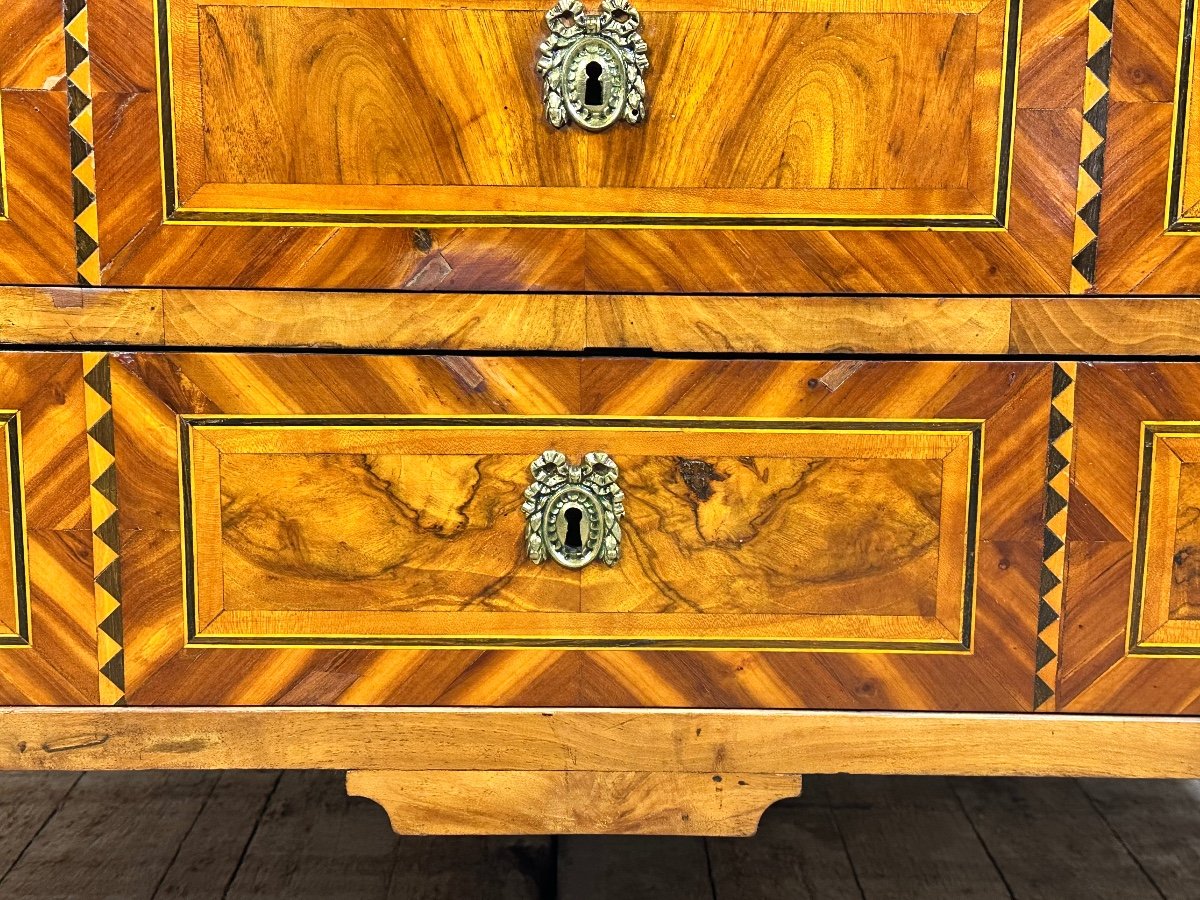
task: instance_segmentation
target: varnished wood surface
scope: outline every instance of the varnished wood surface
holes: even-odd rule
[[[880,208],[916,216],[989,206],[996,168],[1000,4],[909,12],[780,8],[760,21],[736,8],[714,11],[651,3],[641,10],[659,52],[651,74],[658,110],[647,127],[596,135],[554,134],[541,120],[532,58],[542,24],[542,9],[501,12],[493,5],[424,9],[235,6],[173,21],[181,199],[223,206],[365,205],[359,194],[395,191],[429,210],[453,205],[503,208],[505,198],[536,213],[564,203],[554,184],[604,184],[588,197],[588,209],[696,205],[695,184],[716,193],[745,190],[770,195],[772,212],[839,199],[838,211]],[[1068,286],[1086,28],[1081,7],[1061,0],[1025,2],[1008,231],[975,232],[880,231],[740,232],[439,228],[432,231],[164,224],[157,138],[158,112],[151,0],[94,0],[91,12],[103,280],[108,284],[502,290],[1064,292]],[[290,58],[328,32],[321,55],[335,73],[308,95],[304,117],[274,87]],[[497,92],[508,86],[509,110],[484,105],[480,91],[438,90],[441,111],[430,120],[431,97],[452,71],[468,81],[481,64]],[[798,85],[814,97],[850,72],[861,90],[830,89],[802,115],[773,97],[796,95],[798,72],[813,72]],[[376,104],[344,104],[337,91],[370,81]],[[244,53],[251,22],[267,37],[261,58]],[[362,157],[364,131],[398,152]],[[721,167],[710,167],[694,148],[720,146]],[[384,53],[393,33],[408,35],[404,53]],[[430,121],[420,134],[397,131],[396,121]],[[423,74],[397,93],[394,79],[415,67]],[[692,126],[701,92],[714,115]],[[318,182],[288,202],[290,184]],[[716,16],[736,22],[711,29],[703,23]],[[674,190],[686,195],[663,201],[653,192]],[[768,77],[756,67],[762,58],[774,60]],[[332,122],[345,140],[330,145]],[[487,196],[463,203],[468,189]]]
[[[1115,4],[1112,61],[1112,90],[1099,251],[1098,288],[1106,292],[1157,293],[1169,284],[1171,292],[1196,293],[1200,288],[1197,267],[1200,257],[1197,234],[1172,233],[1175,216],[1168,211],[1168,182],[1174,170],[1182,184],[1182,211],[1186,214],[1196,203],[1194,172],[1197,160],[1195,110],[1176,106],[1182,4],[1167,0],[1121,0]],[[1180,160],[1172,159],[1172,139],[1178,123],[1177,116],[1191,115],[1190,141],[1180,141]],[[1193,64],[1188,84],[1192,95],[1196,95],[1198,71]]]
[[[581,220],[600,212],[611,214],[726,215],[985,216],[993,212],[999,146],[1007,134],[1001,79],[1005,70],[1005,3],[937,4],[895,1],[869,11],[769,4],[751,13],[706,5],[643,6],[644,36],[652,48],[653,113],[641,129],[617,128],[597,137],[575,128],[558,133],[544,122],[540,85],[529,69],[531,39],[539,37],[541,7],[530,3],[432,9],[421,2],[352,10],[321,4],[201,6],[184,0],[172,12],[172,81],[179,212],[209,208],[227,213],[398,211],[437,213],[562,213]],[[369,107],[352,99],[366,90],[376,95]],[[714,167],[708,148],[720,148],[722,164]],[[861,63],[868,52],[888,63]],[[920,121],[905,111],[921,107]]]
[[[1162,426],[1164,433],[1188,432],[1187,423],[1200,419],[1195,387],[1200,377],[1194,364],[1158,364],[1081,367],[1076,396],[1076,450],[1068,531],[1068,572],[1065,598],[1059,710],[1073,711],[1196,713],[1200,708],[1200,657],[1193,613],[1185,598],[1191,575],[1190,524],[1194,494],[1188,474],[1195,444],[1192,438],[1154,440],[1144,447],[1143,422],[1180,422],[1179,428]],[[1135,616],[1130,607],[1140,595],[1143,609]],[[1139,537],[1145,552],[1140,558],[1136,551]],[[1164,641],[1176,650],[1151,646]]]
[[[0,151],[3,155],[2,189],[5,202],[0,207],[0,282],[23,284],[76,282],[71,167],[67,122],[66,68],[62,4],[53,0],[23,0],[0,8],[0,31],[4,45],[0,57]]]
[[[539,704],[1017,710],[1030,708],[1051,368],[1043,364],[748,362],[544,358],[119,354],[113,365],[125,594],[127,688],[134,704]],[[366,512],[348,482],[335,490],[341,515],[324,520],[321,480],[301,472],[291,507],[281,506],[288,489],[263,499],[258,537],[236,523],[231,545],[207,531],[220,487],[210,472],[197,480],[196,570],[199,574],[199,638],[221,609],[214,635],[274,635],[272,649],[188,647],[180,556],[179,415],[496,415],[732,417],[723,450],[715,435],[692,447],[714,470],[689,486],[675,462],[646,469],[647,483],[631,483],[629,552],[621,567],[582,575],[583,602],[612,616],[616,625],[554,618],[564,601],[558,585],[574,580],[563,570],[520,562],[517,484],[491,544],[473,538],[462,546],[545,589],[543,605],[505,610],[507,593],[484,592],[496,609],[395,613],[346,606],[347,601],[405,605],[383,577],[378,598],[336,590],[334,570],[321,570],[322,545],[344,566],[352,563],[326,525],[353,529]],[[970,450],[953,443],[946,448],[940,490],[933,470],[909,463],[903,473],[834,465],[758,531],[773,538],[756,539],[749,512],[814,456],[903,457],[942,459],[939,451],[903,450],[908,437],[888,437],[886,423],[914,419],[962,431],[960,420],[984,420],[979,531],[972,537],[964,499]],[[851,439],[847,449],[803,449],[790,437],[765,455],[781,458],[738,476],[733,458],[768,439],[737,430],[739,418],[801,418],[883,420],[884,434]],[[459,608],[477,568],[429,557],[438,541],[414,531],[412,561],[436,596]],[[713,628],[745,639],[725,652],[587,652],[556,647],[557,641],[590,640],[606,647],[702,640]],[[414,616],[398,644],[421,647],[447,633],[461,649],[349,649],[333,655],[312,645],[345,646],[337,635],[365,635],[386,646],[398,614]],[[875,515],[842,496],[860,489],[905,509],[915,529],[888,532],[871,525]],[[252,543],[274,546],[290,532],[308,549],[214,569],[214,556]],[[889,609],[847,599],[884,576],[914,587],[890,612],[912,617],[889,622]],[[653,436],[615,430],[604,446],[639,479],[637,457],[654,455]],[[448,500],[418,474],[405,502],[435,530]],[[830,640],[845,653],[753,652],[776,638]],[[796,549],[812,541],[810,562],[822,565],[829,583],[790,585]],[[370,516],[355,542],[368,569],[403,544],[365,542]],[[281,602],[262,589],[265,566],[296,569]],[[783,618],[763,624],[727,614],[821,612],[826,625]],[[259,494],[302,460],[295,459],[274,474],[252,466],[243,481]],[[574,456],[590,451],[595,435],[574,434],[569,423],[553,429]],[[527,636],[535,649],[475,649],[497,634]],[[745,609],[715,597],[728,577],[746,581]],[[820,550],[861,539],[881,556],[875,561]],[[803,506],[839,507],[841,519],[817,532]],[[938,541],[930,510],[944,505],[947,531],[940,564],[930,548]],[[325,613],[307,614],[290,597],[316,589]],[[671,619],[708,610],[726,614],[712,625],[680,624]],[[270,430],[244,444],[258,452],[287,447]],[[304,441],[350,440],[354,429],[323,432],[318,421]],[[678,548],[649,525],[665,515],[666,530],[695,535]],[[532,442],[504,472],[514,473],[547,448]],[[313,507],[312,521],[268,532],[279,516],[302,517]],[[234,598],[231,610],[206,599],[221,582]],[[452,451],[470,432],[441,437],[422,437]],[[667,434],[660,449],[674,460],[685,448]],[[888,652],[887,639],[905,640],[902,653]],[[471,616],[496,617],[496,625],[476,626]],[[478,497],[484,516],[491,484]],[[265,617],[274,601],[289,606]]]
[[[275,768],[427,771],[550,771],[714,773],[720,771],[822,773],[1200,778],[1200,720],[1195,718],[792,711],[475,709],[40,709],[0,709],[0,769],[54,770]]]
[[[492,834],[627,834],[749,837],[756,832],[763,812],[774,802],[800,794],[801,776],[734,773],[589,772],[583,771],[553,772],[446,772],[354,771],[347,773],[347,791],[374,800],[385,809],[397,834],[487,835]]]
[[[196,603],[193,644],[339,644],[338,637],[381,645],[422,645],[424,639],[464,646],[546,642],[620,646],[771,647],[860,648],[893,641],[897,650],[939,645],[961,651],[971,644],[980,440],[977,423],[946,421],[946,431],[888,422],[776,423],[770,428],[738,420],[613,421],[497,419],[470,422],[299,419],[257,426],[212,417],[188,426],[185,483],[192,499],[182,512],[192,548],[185,552]],[[570,572],[526,562],[522,504],[531,462],[550,446],[576,460],[599,448],[620,460],[626,512],[622,527],[623,565]]]
[[[345,795],[339,773],[231,772],[188,774],[60,773],[0,776],[0,804],[15,815],[0,846],[1,889],[35,900],[58,900],[65,890],[84,896],[126,900],[288,897],[316,900],[335,894],[348,900],[446,900],[466,896],[502,900],[727,900],[732,896],[768,900],[958,900],[965,895],[988,900],[1020,897],[1104,900],[1188,900],[1194,893],[1198,787],[1192,782],[1145,781],[815,777],[807,780],[803,797],[770,808],[755,839],[606,837],[396,838],[378,805]]]
[[[595,349],[758,354],[813,353],[833,354],[1105,356],[1200,356],[1200,300],[1186,297],[983,298],[740,296],[556,295],[108,289],[0,287],[0,344],[42,345],[103,344],[135,346],[309,348],[482,351],[576,351]]]
[[[24,507],[24,529],[17,539],[24,547],[16,565],[28,570],[29,641],[23,646],[0,646],[0,703],[7,705],[86,704],[97,701],[96,611],[92,593],[91,511],[81,357],[75,354],[6,353],[0,356],[0,408],[20,413],[8,426],[20,430],[20,465],[24,498],[13,498]],[[0,634],[14,634],[12,578],[0,578]],[[12,541],[0,543],[4,552],[0,565],[12,572],[14,564]],[[0,519],[0,529],[12,527],[9,514]]]

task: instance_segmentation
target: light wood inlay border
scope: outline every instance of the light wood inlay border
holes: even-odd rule
[[[0,565],[6,564],[12,567],[9,578],[12,588],[12,598],[0,598],[0,602],[13,602],[12,631],[0,630],[0,649],[31,647],[31,617],[28,566],[28,544],[25,519],[24,482],[22,472],[21,427],[20,412],[13,410],[0,410],[0,441],[3,445],[4,464],[0,474],[3,480],[0,490],[6,494],[5,503],[9,514],[2,524],[7,532],[4,543],[8,545],[8,560],[0,559]]]
[[[1180,464],[1193,462],[1200,458],[1196,440],[1200,435],[1200,422],[1143,422],[1140,475],[1128,633],[1128,652],[1130,656],[1153,657],[1200,657],[1200,642],[1192,637],[1200,630],[1194,622],[1172,621],[1168,605],[1163,602],[1164,594],[1170,591],[1178,523],[1174,520],[1177,512]]]
[[[186,647],[263,648],[585,648],[589,649],[811,651],[886,653],[970,653],[973,648],[985,426],[983,420],[830,419],[733,419],[650,417],[441,416],[310,416],[184,415],[179,417],[179,465]],[[580,626],[563,623],[540,635],[537,616],[519,613],[520,625],[504,625],[518,620],[490,611],[459,631],[425,630],[440,620],[406,612],[402,620],[413,628],[407,633],[378,632],[366,624],[381,618],[358,614],[363,630],[330,634],[300,626],[286,632],[217,625],[240,617],[225,611],[214,620],[204,609],[220,608],[220,591],[206,603],[206,588],[222,583],[216,572],[204,569],[204,562],[222,542],[219,527],[214,531],[203,495],[220,483],[216,462],[224,453],[261,452],[276,441],[278,453],[316,452],[331,445],[332,433],[400,433],[413,453],[425,435],[434,446],[441,433],[465,434],[464,443],[481,451],[481,436],[491,432],[502,445],[513,446],[513,431],[536,431],[542,447],[555,432],[586,432],[618,442],[633,456],[646,451],[637,441],[654,443],[654,432],[681,431],[697,434],[728,433],[749,444],[755,437],[823,438],[807,452],[838,459],[837,439],[878,438],[879,449],[856,445],[854,455],[924,459],[922,438],[938,439],[941,453],[956,446],[944,460],[943,478],[963,481],[941,490],[949,535],[961,530],[963,543],[952,552],[943,548],[936,613],[932,618],[878,616],[887,624],[883,633],[870,632],[874,617],[836,616],[829,633],[806,635],[807,627],[826,620],[819,615],[747,617],[752,621],[735,631],[699,625],[709,616],[579,612]],[[942,572],[957,589],[948,597],[941,597]],[[472,621],[472,613],[458,612],[455,623]]]
[[[495,194],[483,193],[479,209],[452,210],[437,203],[443,192],[435,186],[412,186],[382,194],[396,197],[390,203],[399,204],[401,197],[427,198],[410,207],[366,206],[358,192],[347,186],[322,185],[327,195],[344,194],[355,199],[327,208],[296,208],[295,185],[283,186],[281,196],[268,185],[259,185],[260,204],[232,205],[247,196],[247,185],[206,184],[184,201],[180,187],[175,58],[188,52],[175,47],[178,25],[193,7],[227,5],[193,0],[154,0],[155,34],[155,75],[158,109],[164,223],[216,226],[483,227],[755,229],[1004,231],[1008,226],[1017,108],[1017,86],[1022,24],[1022,0],[1003,0],[998,117],[990,209],[980,213],[926,214],[764,214],[749,206],[733,213],[699,208],[676,213],[667,209],[636,212],[570,208],[589,192],[569,192],[570,201],[558,209],[547,208],[542,187],[522,195],[519,189],[505,189],[519,198],[519,209],[490,210]],[[883,10],[913,8],[906,0],[863,6],[837,3],[835,11],[876,13]],[[365,5],[371,8],[423,9],[431,6],[421,0],[375,0]],[[988,4],[937,4],[934,11],[981,12]],[[741,6],[720,4],[712,13],[743,12]],[[816,4],[787,3],[788,12],[807,11]],[[688,204],[692,200],[684,191],[671,202]],[[288,2],[283,5],[296,7],[329,5]],[[471,196],[471,190],[461,187],[454,192]],[[258,5],[242,2],[231,5]]]
[[[1165,228],[1168,234],[1192,234],[1200,232],[1200,217],[1196,208],[1190,208],[1185,194],[1189,182],[1196,183],[1187,175],[1189,143],[1193,140],[1197,111],[1192,81],[1195,75],[1196,63],[1196,28],[1200,21],[1200,5],[1194,0],[1184,0],[1181,16],[1178,58],[1176,74],[1176,92],[1174,101],[1170,163],[1168,174],[1167,203]],[[1200,160],[1192,160],[1192,167],[1200,166]]]

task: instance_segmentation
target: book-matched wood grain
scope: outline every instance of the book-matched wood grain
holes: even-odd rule
[[[1059,709],[1072,712],[1120,712],[1192,714],[1200,711],[1200,625],[1194,600],[1196,538],[1194,520],[1199,503],[1195,484],[1200,404],[1195,400],[1200,371],[1193,364],[1110,364],[1080,367],[1075,410],[1076,450],[1068,528],[1067,576],[1059,684]]]
[[[366,704],[806,707],[1022,710],[1030,704],[1045,463],[1044,447],[1050,370],[1042,364],[713,362],[551,359],[118,354],[113,367],[125,587],[127,685],[132,704]],[[605,448],[627,469],[626,556],[616,567],[573,571],[526,562],[521,546],[521,469],[555,443],[573,456]],[[748,420],[868,420],[878,426],[856,434],[771,434]],[[728,417],[720,433],[687,435],[687,421],[658,434],[650,424],[589,423],[589,416]],[[969,428],[983,422],[980,525],[972,538]],[[553,424],[519,419],[451,431],[446,416],[563,416]],[[180,417],[195,456],[182,477],[190,497],[180,509]],[[183,556],[191,557],[198,599],[185,603]],[[418,431],[386,416],[430,416]],[[736,595],[718,586],[730,578],[743,586]],[[916,434],[888,429],[906,421]]]
[[[92,593],[91,511],[82,360],[78,354],[7,353],[0,356],[0,409],[5,411],[4,487],[0,488],[0,526],[11,535],[0,543],[3,554],[0,565],[13,574],[0,577],[0,705],[73,705],[97,703],[96,608]],[[25,596],[18,610],[14,594]],[[20,440],[10,439],[15,430]]]
[[[1115,293],[1159,293],[1166,289],[1180,293],[1195,293],[1200,290],[1200,186],[1195,173],[1200,170],[1200,113],[1195,98],[1199,96],[1194,42],[1181,54],[1181,31],[1195,13],[1195,4],[1163,0],[1120,0],[1113,10],[1112,85],[1097,277],[1097,290]]]
[[[63,6],[54,0],[24,0],[0,8],[0,35],[4,36],[0,60],[0,202],[0,282],[23,284],[72,284],[76,282],[71,163],[67,124],[68,116]]]
[[[533,59],[544,24],[540,5],[475,3],[458,10],[397,0],[360,10],[322,4],[172,6],[161,37],[173,52],[170,71],[155,63],[153,0],[98,0],[91,9],[104,279],[110,284],[476,289],[770,291],[1062,292],[1068,284],[1086,28],[1082,9],[1064,0],[1025,0],[1020,53],[1007,59],[1006,12],[1016,4],[895,2],[869,11],[820,4],[755,11],[673,3],[641,8],[653,56],[650,123],[596,135],[554,130],[543,121]],[[558,217],[565,228],[439,227],[430,232],[370,226],[374,218],[435,226]],[[671,216],[672,231],[578,229],[608,217]],[[815,230],[781,231],[768,219],[754,232],[696,230],[704,221],[752,223],[761,216],[786,216]],[[163,112],[173,141],[165,171],[159,167],[158,126]],[[846,225],[875,223],[875,230],[830,229],[830,215]],[[312,70],[312,89],[293,90],[297,73]],[[1019,70],[1020,90],[1013,105],[1002,98]],[[983,231],[929,231],[955,221]]]

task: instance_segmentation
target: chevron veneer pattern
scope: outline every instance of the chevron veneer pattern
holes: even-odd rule
[[[68,136],[69,81],[64,76],[64,8],[61,0],[21,0],[0,3],[0,104],[3,108],[0,151],[2,175],[0,214],[0,284],[72,284],[76,282],[75,247],[73,228],[71,158]]]
[[[3,421],[3,471],[6,477],[0,501],[0,522],[6,530],[15,524],[12,534],[0,538],[0,565],[17,579],[15,617],[11,579],[0,575],[0,630],[0,705],[85,705],[97,703],[95,607],[91,589],[92,562],[88,492],[88,459],[81,363],[79,354],[9,352],[0,355],[0,417]]]
[[[112,374],[120,483],[127,689],[132,704],[717,706],[721,707],[1030,710],[1045,488],[1046,438],[1051,366],[1038,363],[936,363],[729,361],[145,353],[114,356]],[[557,443],[571,453],[603,448],[626,466],[625,556],[617,566],[573,571],[525,560],[519,507],[531,459]],[[656,440],[606,417],[716,418],[724,424],[695,439]],[[865,422],[842,436],[772,435],[739,424],[743,420]],[[971,439],[962,421],[983,425],[977,539],[964,517]],[[763,649],[762,636],[796,635],[798,610],[817,639]],[[199,594],[187,604],[180,562],[186,542]],[[453,419],[466,415],[516,418],[483,428]],[[396,416],[422,416],[421,428],[406,434]],[[181,497],[181,445],[196,456],[183,470]],[[719,648],[700,649],[705,635],[718,637]],[[307,417],[285,429],[277,417]],[[892,511],[880,518],[870,500]]]
[[[1046,495],[1044,546],[1040,585],[1041,594],[1038,611],[1038,633],[1035,657],[1037,669],[1034,678],[1034,709],[1047,711],[1052,710],[1057,675],[1059,644],[1066,560],[1066,546],[1071,470],[1074,437],[1073,428],[1075,382],[1078,365],[1074,363],[1055,363],[1052,381]]]
[[[83,353],[85,405],[87,418],[88,452],[91,481],[92,550],[94,566],[94,592],[96,604],[97,642],[100,700],[104,705],[124,705],[125,689],[119,536],[114,435],[111,395],[110,359],[108,353]]]
[[[1095,0],[1089,8],[1088,25],[1088,49],[1084,87],[1084,108],[1080,163],[1078,173],[1074,245],[1071,278],[1071,293],[1080,294],[1091,291],[1096,280],[1098,242],[1105,160],[1105,148],[1108,123],[1112,44],[1113,0]]]
[[[91,65],[88,46],[88,0],[64,0],[68,106],[71,150],[71,166],[76,246],[77,281],[82,285],[98,285],[100,281],[100,263],[96,198]]]
[[[1200,625],[1194,600],[1197,533],[1196,461],[1200,459],[1200,365],[1193,363],[1113,363],[1079,366],[1075,404],[1075,447],[1068,527],[1069,577],[1064,595],[1057,697],[1058,711],[1196,715],[1200,710]]]

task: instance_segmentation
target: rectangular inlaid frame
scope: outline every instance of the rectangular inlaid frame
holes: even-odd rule
[[[0,101],[0,221],[6,221],[8,217],[8,187],[3,110],[3,103]]]
[[[1128,653],[1132,656],[1159,657],[1200,657],[1200,643],[1167,634],[1164,639],[1154,639],[1154,633],[1164,626],[1160,623],[1150,629],[1145,628],[1149,602],[1148,586],[1152,577],[1152,561],[1165,549],[1157,546],[1157,537],[1173,537],[1176,529],[1163,527],[1160,521],[1162,503],[1170,503],[1171,498],[1160,498],[1154,487],[1164,472],[1159,451],[1162,441],[1174,438],[1193,440],[1200,438],[1200,422],[1147,422],[1143,423],[1139,467],[1139,481],[1134,546],[1134,561],[1130,600],[1128,636]],[[1172,557],[1174,546],[1165,548],[1166,556]]]
[[[1176,92],[1174,102],[1166,216],[1166,232],[1173,234],[1200,234],[1200,215],[1196,209],[1188,209],[1183,194],[1188,143],[1192,134],[1193,107],[1196,98],[1192,96],[1191,80],[1196,70],[1196,29],[1200,12],[1200,4],[1195,0],[1183,0],[1181,13],[1178,58],[1176,69]],[[1195,164],[1200,165],[1200,159]]]
[[[869,215],[843,214],[800,215],[796,214],[620,213],[603,211],[569,212],[508,211],[360,210],[231,209],[188,206],[179,198],[171,20],[171,0],[154,0],[155,73],[158,98],[163,224],[344,227],[515,227],[618,228],[677,228],[696,229],[1004,231],[1008,228],[1021,38],[1021,0],[1005,0],[995,166],[990,211],[981,213]]]
[[[9,513],[2,525],[6,530],[5,538],[10,548],[13,595],[10,600],[13,604],[15,629],[7,633],[0,633],[0,648],[26,648],[31,646],[31,613],[30,609],[27,540],[26,535],[24,485],[21,462],[20,413],[14,410],[0,410],[0,443],[3,447],[6,464],[3,468],[3,484],[0,488]],[[8,603],[10,598],[0,598],[0,602]]]
[[[979,523],[982,488],[984,423],[980,420],[875,420],[827,419],[763,420],[758,419],[582,418],[541,417],[307,416],[184,415],[178,417],[178,447],[184,614],[187,647],[457,649],[553,649],[726,650],[879,653],[969,654],[973,651]],[[200,626],[200,582],[193,441],[199,431],[226,427],[242,429],[379,429],[432,430],[502,428],[508,431],[567,427],[574,431],[629,429],[691,429],[707,431],[742,431],[757,429],[789,433],[827,432],[874,435],[905,433],[960,437],[967,442],[967,478],[960,626],[958,634],[947,640],[798,638],[601,637],[517,635],[481,637],[477,635],[213,634]]]

